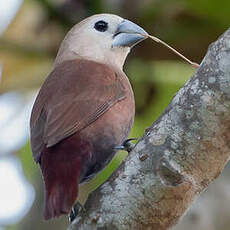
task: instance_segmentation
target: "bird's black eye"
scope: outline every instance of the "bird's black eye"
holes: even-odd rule
[[[94,26],[95,29],[101,32],[105,32],[108,28],[108,23],[102,20],[101,20],[97,22],[96,22]]]

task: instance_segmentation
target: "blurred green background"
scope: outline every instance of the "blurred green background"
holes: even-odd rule
[[[0,88],[0,120],[4,121],[4,125],[0,121],[0,138],[7,133],[7,140],[11,141],[13,146],[17,138],[14,133],[20,129],[25,137],[20,143],[12,148],[3,147],[4,143],[0,143],[0,162],[12,157],[20,160],[23,171],[20,175],[33,186],[35,193],[35,199],[30,197],[30,204],[25,213],[15,221],[7,221],[0,215],[0,229],[23,230],[31,229],[35,230],[48,229],[65,229],[68,224],[68,217],[62,217],[56,220],[45,222],[42,217],[44,195],[42,178],[38,167],[33,161],[28,140],[28,122],[30,109],[23,110],[27,114],[22,116],[24,126],[19,126],[15,120],[23,113],[21,108],[31,107],[35,95],[44,80],[51,70],[53,61],[59,46],[67,31],[75,24],[88,16],[99,13],[110,13],[117,14],[138,24],[151,34],[156,36],[168,43],[193,61],[200,63],[207,50],[208,45],[226,30],[230,24],[229,10],[230,0],[217,1],[199,0],[123,0],[35,0],[25,0],[20,6],[16,16],[5,31],[0,34],[0,62],[2,73]],[[132,130],[131,137],[140,137],[144,132],[163,111],[172,98],[182,85],[191,77],[195,70],[164,47],[150,40],[146,40],[134,48],[127,59],[125,66],[125,71],[129,77],[134,90],[136,102],[136,113],[135,124]],[[105,180],[126,156],[126,152],[120,152],[107,168],[97,177],[91,185],[85,186],[84,191],[93,189]],[[5,119],[5,111],[1,105],[5,101],[4,108],[11,104],[15,111]],[[13,93],[14,97],[10,98],[10,103],[5,99]],[[4,1],[0,5],[0,14],[7,9],[1,8]],[[0,191],[2,199],[14,199],[12,194],[10,198],[4,198]],[[14,129],[6,129],[13,125]],[[20,105],[17,98],[21,98]],[[26,133],[22,132],[25,126]],[[6,214],[10,217],[10,212]]]

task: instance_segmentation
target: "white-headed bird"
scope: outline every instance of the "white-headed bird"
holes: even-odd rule
[[[53,69],[42,86],[36,99],[32,112],[30,124],[31,128],[31,145],[34,159],[40,166],[45,184],[45,201],[44,218],[48,219],[69,213],[77,197],[79,184],[93,177],[107,165],[116,153],[118,146],[122,146],[128,135],[133,123],[135,111],[134,95],[129,81],[123,70],[123,65],[132,46],[145,39],[147,34],[142,28],[128,20],[115,15],[107,14],[98,14],[81,21],[70,30],[63,41],[58,52]]]

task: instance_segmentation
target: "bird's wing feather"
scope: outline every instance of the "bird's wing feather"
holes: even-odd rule
[[[67,61],[55,69],[49,76],[43,85],[39,93],[34,105],[31,117],[31,144],[34,157],[37,162],[44,146],[50,147],[67,137],[85,128],[96,120],[112,106],[119,101],[125,98],[125,90],[121,80],[113,70],[104,65],[88,61]]]

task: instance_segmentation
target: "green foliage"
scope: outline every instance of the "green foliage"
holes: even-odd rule
[[[184,1],[189,8],[194,14],[198,14],[202,17],[207,19],[211,22],[215,23],[217,26],[221,26],[223,28],[229,27],[230,21],[229,13],[230,5],[230,1],[228,0],[224,0],[220,1],[216,0],[208,1],[210,0],[201,0],[203,1],[197,0],[193,0],[187,1],[189,0],[184,0]]]
[[[38,169],[38,165],[36,165],[33,159],[31,149],[29,141],[18,153],[17,155],[18,155],[21,161],[23,167],[24,173],[27,179],[32,183],[34,183],[35,175],[37,173]]]
[[[143,135],[144,130],[150,126],[151,126],[152,122],[156,120],[164,110],[170,102],[173,97],[182,85],[191,77],[195,70],[190,66],[188,64],[184,64],[180,62],[166,61],[150,62],[146,62],[138,60],[134,60],[133,62],[129,64],[127,71],[129,76],[133,76],[131,78],[135,94],[135,97],[137,104],[143,99],[144,92],[148,90],[148,87],[154,87],[154,94],[152,98],[151,103],[147,105],[145,110],[140,116],[136,116],[135,120],[135,124],[132,132],[134,136],[139,136]],[[147,82],[145,89],[138,91],[138,87],[144,82]]]

